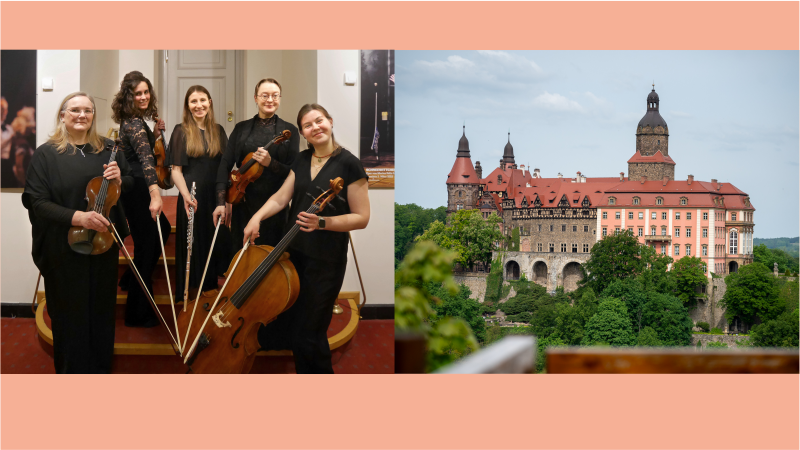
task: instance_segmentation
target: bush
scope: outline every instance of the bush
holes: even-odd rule
[[[710,329],[710,334],[720,335],[724,333],[723,332],[720,328],[715,327]]]
[[[710,325],[706,322],[697,322],[695,326],[701,329],[705,332],[709,332],[710,328]]]
[[[698,340],[696,347],[701,348],[702,348],[702,341]]]
[[[720,342],[714,342],[712,341],[707,344],[706,348],[728,348],[728,346],[726,343]]]

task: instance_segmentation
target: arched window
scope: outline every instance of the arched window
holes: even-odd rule
[[[656,202],[657,205],[662,205],[663,201],[663,198],[661,197],[657,197]]]
[[[731,230],[730,234],[729,245],[730,249],[729,254],[733,255],[737,254],[738,242],[738,234],[737,230],[733,229],[735,230]]]
[[[634,197],[633,200],[633,204],[635,205],[639,205],[640,203],[640,198],[638,197]]]

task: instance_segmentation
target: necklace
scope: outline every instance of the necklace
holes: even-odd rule
[[[331,156],[332,154],[333,153],[323,156],[319,156],[314,153],[313,156],[317,158],[317,162],[321,163],[324,158],[327,158]]]
[[[73,144],[74,147],[81,152],[82,156],[85,157],[85,153],[83,151],[88,144],[89,143],[86,143],[80,146]]]

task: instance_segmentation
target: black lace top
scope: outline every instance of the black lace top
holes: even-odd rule
[[[131,168],[134,177],[144,178],[148,186],[158,183],[157,177],[155,169],[155,162],[152,149],[155,143],[155,136],[142,118],[136,117],[131,117],[123,120],[120,125],[119,137],[121,141],[120,149],[123,153]]]

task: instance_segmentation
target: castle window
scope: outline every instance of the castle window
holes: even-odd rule
[[[572,253],[577,253],[578,251],[578,244],[574,244],[576,243],[572,244]]]
[[[572,227],[572,231],[575,232],[577,232],[577,225],[573,225]]]
[[[675,214],[675,218],[676,220],[680,220],[681,214],[680,212],[676,212]]]
[[[554,245],[555,244],[551,243],[549,245],[549,252],[553,253],[554,251]]]
[[[538,231],[541,232],[541,227],[542,227],[540,223],[538,226]]]
[[[686,228],[686,238],[691,237],[691,228]]]
[[[643,236],[643,232],[644,232],[643,228],[639,227],[641,228],[638,228],[638,236]]]
[[[681,198],[680,204],[683,205],[687,205],[688,200],[685,198]]]
[[[562,253],[566,253],[567,251],[567,245],[566,243],[562,243],[561,246],[561,251]]]
[[[639,205],[640,203],[640,198],[638,197],[634,197],[633,200],[633,204],[635,205]]]
[[[708,220],[708,214],[709,213],[705,212],[703,214],[703,220]]]
[[[588,232],[589,231],[589,227],[588,225],[584,225],[584,232]]]
[[[686,214],[686,218],[687,220],[691,220],[692,218],[692,214],[691,212],[687,212]]]
[[[643,212],[639,212],[638,215],[638,219],[640,219],[640,220],[644,218],[644,214]]]
[[[552,232],[553,232],[554,226],[552,225],[549,226],[549,231]]]
[[[702,232],[702,236],[703,238],[707,238],[708,236],[708,230],[707,228],[703,228]]]
[[[662,212],[662,220],[667,220],[667,212]]]
[[[680,237],[680,229],[681,228],[677,227],[675,229],[674,237]]]
[[[662,227],[661,230],[661,234],[662,236],[666,236],[667,235],[667,231],[666,227]]]
[[[629,212],[628,215],[628,219],[632,220],[634,217],[633,212]]]
[[[651,235],[654,236],[656,235],[656,227],[654,226],[652,227],[651,228]]]
[[[691,246],[690,244],[686,244],[686,248],[685,253],[687,256],[691,256]]]
[[[618,235],[620,233],[620,229],[621,228],[617,227],[615,229],[615,235]]]
[[[608,228],[604,227],[602,229],[602,236],[607,236],[607,229]]]
[[[603,212],[602,214],[602,218],[605,219],[607,219],[607,212]]]
[[[702,254],[703,256],[707,256],[708,251],[708,247],[707,245],[703,245],[702,248]]]
[[[660,145],[660,140],[657,140],[657,145]]]
[[[537,246],[537,250],[538,252],[542,252],[542,243],[538,243]]]
[[[459,191],[458,194],[459,198],[462,198],[463,196],[463,191]]]
[[[457,210],[461,210],[463,209],[463,205],[462,204],[458,204],[457,206]]]
[[[662,243],[661,248],[661,253],[662,255],[666,255],[666,245],[663,245]]]
[[[628,227],[628,229],[627,229],[630,234],[633,235],[633,229],[632,227]]]
[[[703,264],[703,269],[704,273],[707,273],[707,266],[704,262]],[[706,287],[704,284],[703,288],[705,289]]]
[[[663,198],[661,197],[657,197],[656,200],[656,204],[658,205],[662,205],[663,203]]]
[[[502,175],[498,175],[497,179],[497,183],[500,184],[502,184]]]
[[[651,218],[652,220],[656,220],[657,216],[657,213],[656,212],[652,212],[651,214]]]
[[[731,230],[730,235],[729,244],[730,250],[729,254],[733,255],[737,254],[738,246],[738,234],[737,230]]]
[[[567,226],[564,224],[562,224],[561,229],[562,232],[566,232],[567,231],[566,228]]]
[[[735,213],[731,213],[731,217],[732,217],[731,219],[732,221],[736,221],[737,219],[737,214]]]
[[[615,212],[615,219],[619,220],[620,218],[620,212]]]
[[[677,244],[675,244],[674,247],[674,256],[679,256],[680,254],[680,246]]]
[[[609,205],[615,205],[615,203],[616,199],[613,197],[609,197]]]
[[[583,253],[588,253],[589,251],[589,245],[587,244],[583,244]]]

